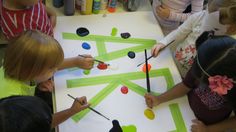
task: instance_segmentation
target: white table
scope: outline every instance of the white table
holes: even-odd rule
[[[71,57],[80,54],[90,54],[98,59],[105,61],[113,66],[119,67],[115,70],[100,70],[95,67],[91,70],[89,75],[85,75],[81,69],[74,69],[59,71],[55,76],[55,92],[56,112],[71,107],[73,100],[66,95],[70,94],[76,97],[86,96],[92,107],[105,115],[111,119],[117,119],[122,126],[136,127],[137,132],[152,132],[156,131],[161,132],[174,131],[178,131],[182,132],[189,131],[191,124],[191,120],[195,118],[190,108],[186,97],[180,98],[160,105],[152,110],[156,117],[152,120],[145,117],[144,112],[147,109],[143,95],[146,93],[146,85],[145,74],[137,64],[144,61],[144,48],[148,49],[148,56],[150,56],[150,49],[155,42],[164,37],[152,13],[148,11],[144,12],[121,13],[109,14],[104,18],[102,14],[98,15],[65,17],[58,17],[58,22],[55,31],[55,37],[61,44],[65,53],[65,57]],[[150,83],[152,92],[159,94],[164,92],[175,84],[181,81],[180,76],[172,58],[170,52],[167,48],[156,58],[151,59],[149,62],[152,66],[150,73]],[[83,111],[59,125],[59,132],[107,132],[112,127],[112,123],[88,109]],[[77,27],[85,27],[89,29],[91,35],[84,37],[79,37],[75,34]],[[131,33],[131,38],[127,39],[120,38],[120,33],[127,32]],[[91,46],[91,50],[86,50],[81,47],[82,42],[88,42]],[[136,51],[136,58],[130,59],[127,55],[127,51]],[[123,86],[127,86],[129,90],[128,94],[122,94],[119,89]],[[114,26],[118,29],[118,33],[115,37],[110,35],[111,31]]]

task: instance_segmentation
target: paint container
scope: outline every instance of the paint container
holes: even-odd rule
[[[57,8],[59,8],[63,6],[63,0],[53,0],[53,6]]]
[[[115,12],[116,8],[116,4],[117,0],[109,0],[108,5],[108,11],[112,13]]]
[[[81,5],[81,14],[86,15],[92,14],[92,8],[93,0],[82,0]]]
[[[101,0],[100,9],[102,10],[106,10],[107,9],[108,1],[109,0]]]
[[[95,14],[98,14],[100,10],[100,8],[101,0],[94,0],[93,3],[93,8],[92,12]]]
[[[80,11],[81,9],[81,4],[82,0],[75,0],[75,8]]]
[[[64,13],[67,17],[68,16],[74,15],[75,11],[75,0],[64,0]]]

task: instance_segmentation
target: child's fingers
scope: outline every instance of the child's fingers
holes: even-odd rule
[[[152,98],[150,94],[145,94],[144,98],[145,96],[145,101],[148,107],[151,108],[153,107],[153,103]]]
[[[161,6],[158,6],[156,9],[157,13],[163,12],[162,11],[162,10]]]
[[[87,104],[87,100],[85,96],[83,96],[79,98],[76,98],[77,101],[82,105],[83,105]]]
[[[155,57],[157,57],[160,49],[160,47],[157,43],[157,46],[156,44],[154,48],[153,46],[153,50],[152,55]]]
[[[87,104],[82,106],[81,105],[81,110],[83,110],[89,107],[90,105],[91,104]]]
[[[156,44],[151,50],[151,54],[155,57],[157,56],[155,56],[156,48]]]

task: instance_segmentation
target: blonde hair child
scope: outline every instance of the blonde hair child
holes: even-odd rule
[[[35,90],[34,86],[30,86],[30,82],[35,81],[40,83],[47,80],[52,77],[64,60],[64,54],[62,49],[60,45],[54,38],[47,35],[38,31],[26,31],[20,36],[11,42],[7,47],[4,59],[3,66],[0,70],[0,98],[2,98],[14,95],[28,95],[33,96]],[[74,101],[73,105],[69,108],[63,111],[53,114],[52,128],[56,126],[78,112],[88,107],[89,105],[87,102],[86,97],[77,98],[77,101]],[[82,106],[80,102],[83,102]]]

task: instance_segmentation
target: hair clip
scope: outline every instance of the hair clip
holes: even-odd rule
[[[207,73],[201,66],[198,58],[198,53],[196,57],[197,61],[197,63],[200,68],[204,74],[208,76],[209,85],[209,89],[210,88],[212,92],[215,92],[220,95],[226,95],[228,90],[231,90],[233,87],[233,83],[236,83],[232,78],[229,78],[225,75],[221,76],[223,75],[218,75],[212,76]]]

